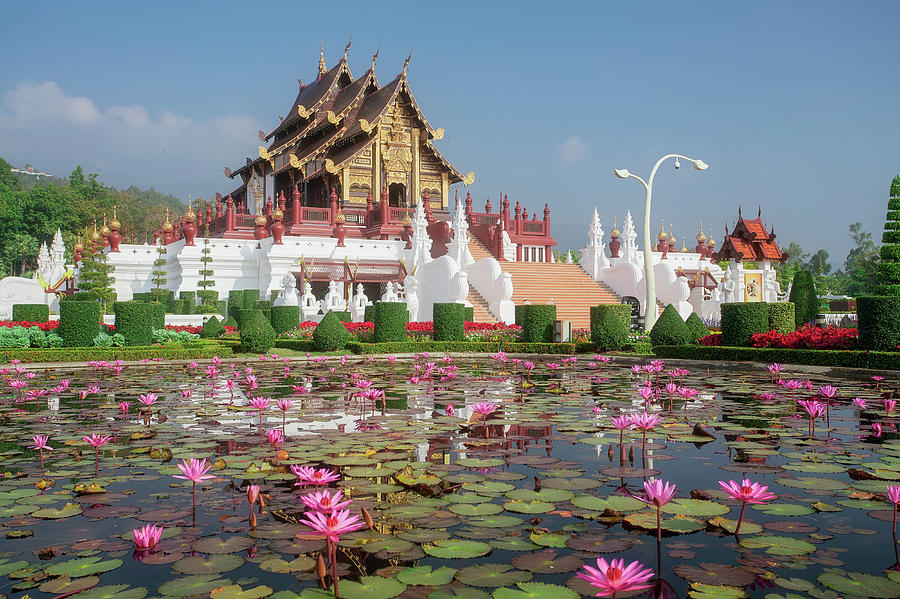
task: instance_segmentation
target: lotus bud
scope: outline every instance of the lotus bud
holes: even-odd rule
[[[374,522],[368,510],[364,507],[362,507],[361,510],[364,521],[370,530],[374,530]]]

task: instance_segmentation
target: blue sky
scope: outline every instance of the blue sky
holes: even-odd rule
[[[474,2],[434,3],[370,2],[259,4],[246,2],[193,3],[151,2],[17,3],[5,8],[6,31],[0,43],[0,155],[15,165],[30,164],[62,176],[79,163],[109,184],[149,186],[184,197],[230,191],[233,183],[223,178],[223,167],[238,165],[256,150],[258,129],[271,130],[297,94],[296,77],[313,80],[322,39],[329,65],[335,64],[351,34],[350,64],[355,74],[365,71],[376,48],[382,47],[376,72],[383,84],[394,78],[411,48],[410,83],[431,123],[448,131],[438,147],[463,173],[474,169],[477,179],[469,188],[478,205],[502,192],[533,210],[550,202],[554,232],[562,247],[582,247],[590,212],[596,205],[607,228],[630,207],[638,220],[643,211],[643,191],[635,181],[618,181],[611,172],[618,166],[645,176],[657,158],[672,151],[704,159],[711,167],[702,173],[665,167],[656,178],[652,219],[673,224],[677,238],[694,239],[700,218],[720,241],[724,224],[735,221],[738,204],[755,216],[758,204],[783,244],[796,239],[806,250],[827,249],[838,267],[848,250],[847,224],[859,220],[880,239],[890,179],[900,171],[900,2]]]

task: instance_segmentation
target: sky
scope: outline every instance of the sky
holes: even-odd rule
[[[313,81],[322,42],[329,67],[338,61],[351,35],[350,70],[361,75],[380,46],[376,73],[383,85],[394,78],[412,49],[408,76],[414,95],[432,125],[447,130],[437,147],[462,172],[475,171],[476,181],[459,193],[471,192],[477,208],[502,193],[533,211],[550,204],[552,232],[563,249],[584,246],[591,212],[596,207],[607,232],[630,208],[640,231],[645,192],[637,181],[616,179],[613,168],[625,168],[646,178],[658,157],[673,152],[704,160],[710,167],[702,172],[666,163],[655,177],[651,218],[656,233],[661,219],[691,246],[701,220],[718,242],[737,219],[738,206],[754,218],[759,208],[783,245],[796,240],[807,252],[824,248],[838,268],[849,250],[848,224],[859,221],[880,240],[890,181],[900,168],[900,1],[611,2],[368,2],[260,4],[245,2],[160,2],[20,2],[4,7],[5,32],[0,41],[0,158],[65,177],[78,163],[108,185],[151,187],[183,197],[205,197],[237,187],[222,172],[256,154],[258,129],[271,131],[292,106],[298,79]]]

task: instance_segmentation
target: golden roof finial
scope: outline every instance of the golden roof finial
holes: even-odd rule
[[[712,233],[712,229],[710,229],[707,245],[711,247],[715,245],[716,243],[713,237]]]
[[[111,229],[116,229],[116,230],[121,228],[121,223],[117,220],[116,211],[116,207],[114,204],[113,209],[113,217],[109,225]]]
[[[679,251],[682,253],[686,253],[689,251],[686,246],[686,239],[687,238],[683,237],[682,242],[682,247]]]
[[[324,57],[324,42],[322,42],[320,48],[320,56],[318,68],[319,74],[322,75],[326,73],[327,69]]]
[[[617,217],[614,216],[614,226],[610,234],[612,238],[617,238],[620,236],[620,232],[617,228]]]
[[[402,72],[402,76],[405,78],[407,74],[407,70],[409,62],[410,62],[412,53],[412,49],[411,49],[407,59],[404,62]]]
[[[352,35],[349,39],[344,51],[343,59],[346,63],[347,59],[349,50],[351,46],[352,40]]]
[[[103,219],[103,225],[100,230],[100,234],[106,236],[110,235],[110,229],[107,224],[107,218],[106,214],[104,214]]]
[[[379,46],[376,51],[372,58],[371,65],[371,70],[374,72],[376,61],[379,55],[380,51],[380,46]]]
[[[661,228],[660,232],[657,237],[660,240],[667,240],[668,237],[664,229],[664,219],[661,219]]]
[[[700,243],[702,243],[706,241],[706,237],[704,233],[703,234],[702,220],[700,220],[700,230],[697,236],[696,235],[696,240]]]
[[[668,238],[668,240],[670,244],[674,244],[678,241],[677,240],[674,236],[673,231],[673,227],[670,223],[670,230]]]

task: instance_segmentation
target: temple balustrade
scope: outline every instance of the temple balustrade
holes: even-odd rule
[[[474,212],[471,197],[468,193],[465,202],[466,219],[469,225],[469,232],[490,250],[493,257],[503,260],[503,231],[507,234],[510,242],[516,246],[516,261],[522,261],[522,246],[543,246],[545,254],[545,261],[550,261],[552,247],[558,244],[550,234],[549,204],[545,204],[542,220],[538,220],[536,212],[530,220],[527,209],[523,209],[518,202],[511,214],[508,196],[502,196],[500,212],[494,212],[490,199],[486,200],[484,212]]]

